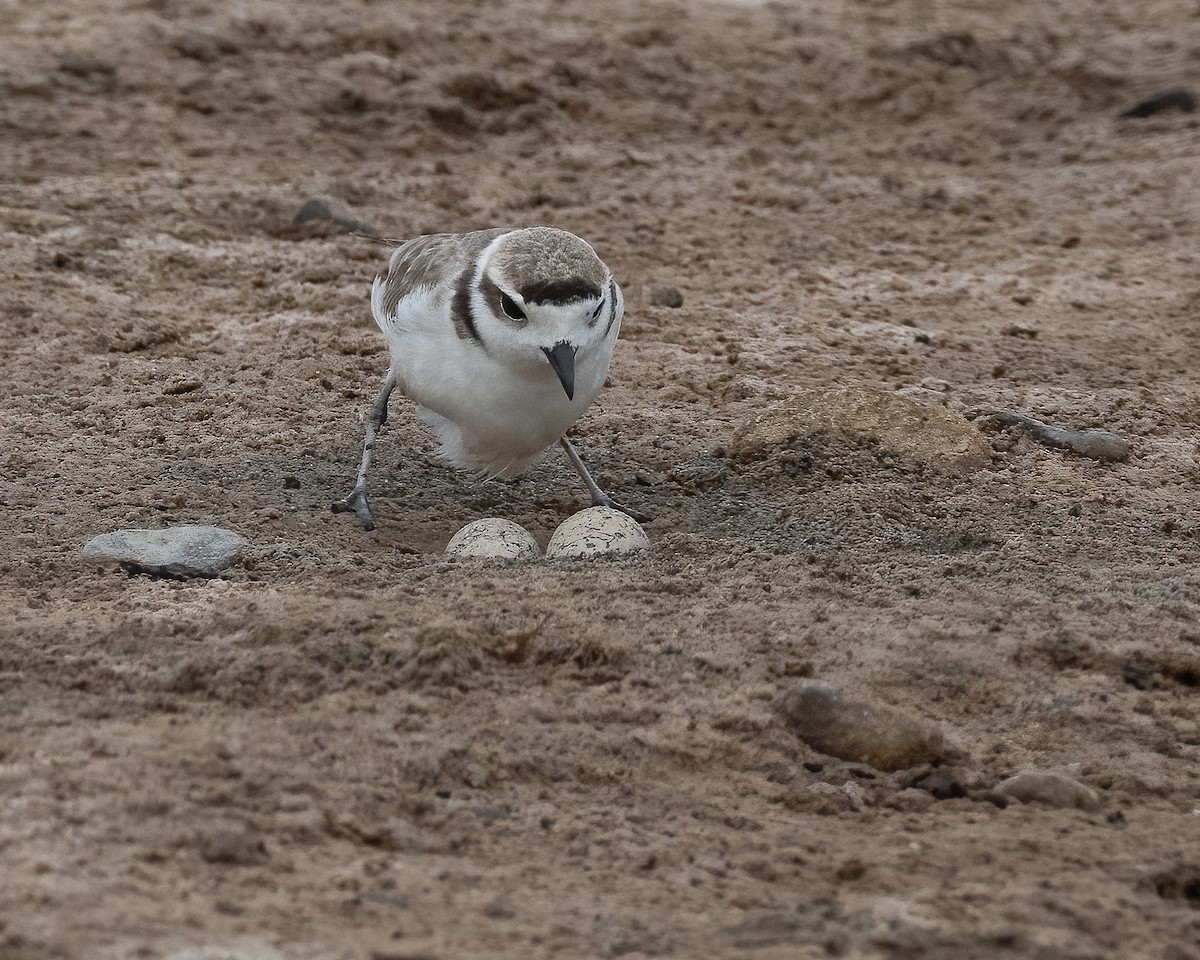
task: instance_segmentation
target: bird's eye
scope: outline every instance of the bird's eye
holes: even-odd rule
[[[605,303],[602,300],[596,307],[594,311],[592,312],[591,317],[592,321],[598,320],[602,309]]]
[[[508,294],[501,292],[501,306],[506,316],[510,319],[516,321],[523,321],[527,319],[525,312],[521,308]]]

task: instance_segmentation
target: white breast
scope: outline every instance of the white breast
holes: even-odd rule
[[[405,297],[393,317],[382,317],[377,309],[376,319],[387,340],[399,389],[422,408],[421,418],[430,425],[441,443],[440,455],[455,466],[505,478],[515,476],[532,464],[577,421],[603,386],[620,324],[615,324],[603,343],[576,357],[576,385],[574,401],[569,400],[548,362],[533,356],[527,366],[517,369],[501,365],[478,344],[458,338],[449,319],[448,294],[436,288]],[[377,304],[381,284],[377,280],[372,299],[373,307]]]

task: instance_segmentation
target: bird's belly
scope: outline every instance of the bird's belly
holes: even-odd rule
[[[410,352],[396,364],[399,382],[407,395],[428,412],[423,416],[440,439],[442,456],[456,466],[504,477],[515,476],[537,459],[540,453],[559,439],[582,415],[603,383],[604,373],[584,368],[578,371],[575,400],[569,401],[548,363],[543,371],[535,365],[528,376],[520,376],[498,365],[483,353],[471,358],[473,370],[464,371],[462,364],[447,365],[443,356],[421,356],[420,349]]]

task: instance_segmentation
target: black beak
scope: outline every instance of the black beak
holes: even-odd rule
[[[564,341],[560,341],[551,348],[542,348],[550,364],[560,381],[569,400],[573,400],[575,375],[575,356],[577,348]]]

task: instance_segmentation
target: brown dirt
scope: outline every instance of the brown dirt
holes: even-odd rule
[[[0,606],[0,958],[32,958],[886,957],[1200,958],[1198,420],[1198,121],[1181,112],[1121,121],[1122,108],[1197,78],[1197,9],[1177,2],[724,3],[556,2],[65,0],[0,5],[1,499]],[[648,559],[488,567],[440,557],[445,541],[471,518],[502,514],[546,539],[583,498],[561,457],[514,484],[483,484],[442,467],[403,404],[382,438],[372,535],[327,508],[353,478],[363,413],[385,368],[384,345],[369,323],[366,287],[387,250],[293,215],[314,197],[391,237],[510,223],[555,223],[589,238],[625,286],[630,304],[609,388],[577,428],[580,447],[615,495],[655,512]],[[838,421],[734,457],[737,429],[773,405],[845,388],[933,402],[958,417],[1000,409],[1131,439],[1130,460],[1103,464],[1036,444],[1024,429],[973,419],[992,453],[978,469],[908,454]],[[953,749],[941,769],[884,773],[814,752],[785,720],[780,699],[808,674],[942,737]],[[181,522],[224,524],[250,541],[242,562],[208,583],[131,578],[80,559],[81,544],[103,530]],[[1025,767],[1065,771],[1100,794],[1096,810],[995,803],[989,787]],[[652,288],[680,289],[682,308],[651,305]]]

